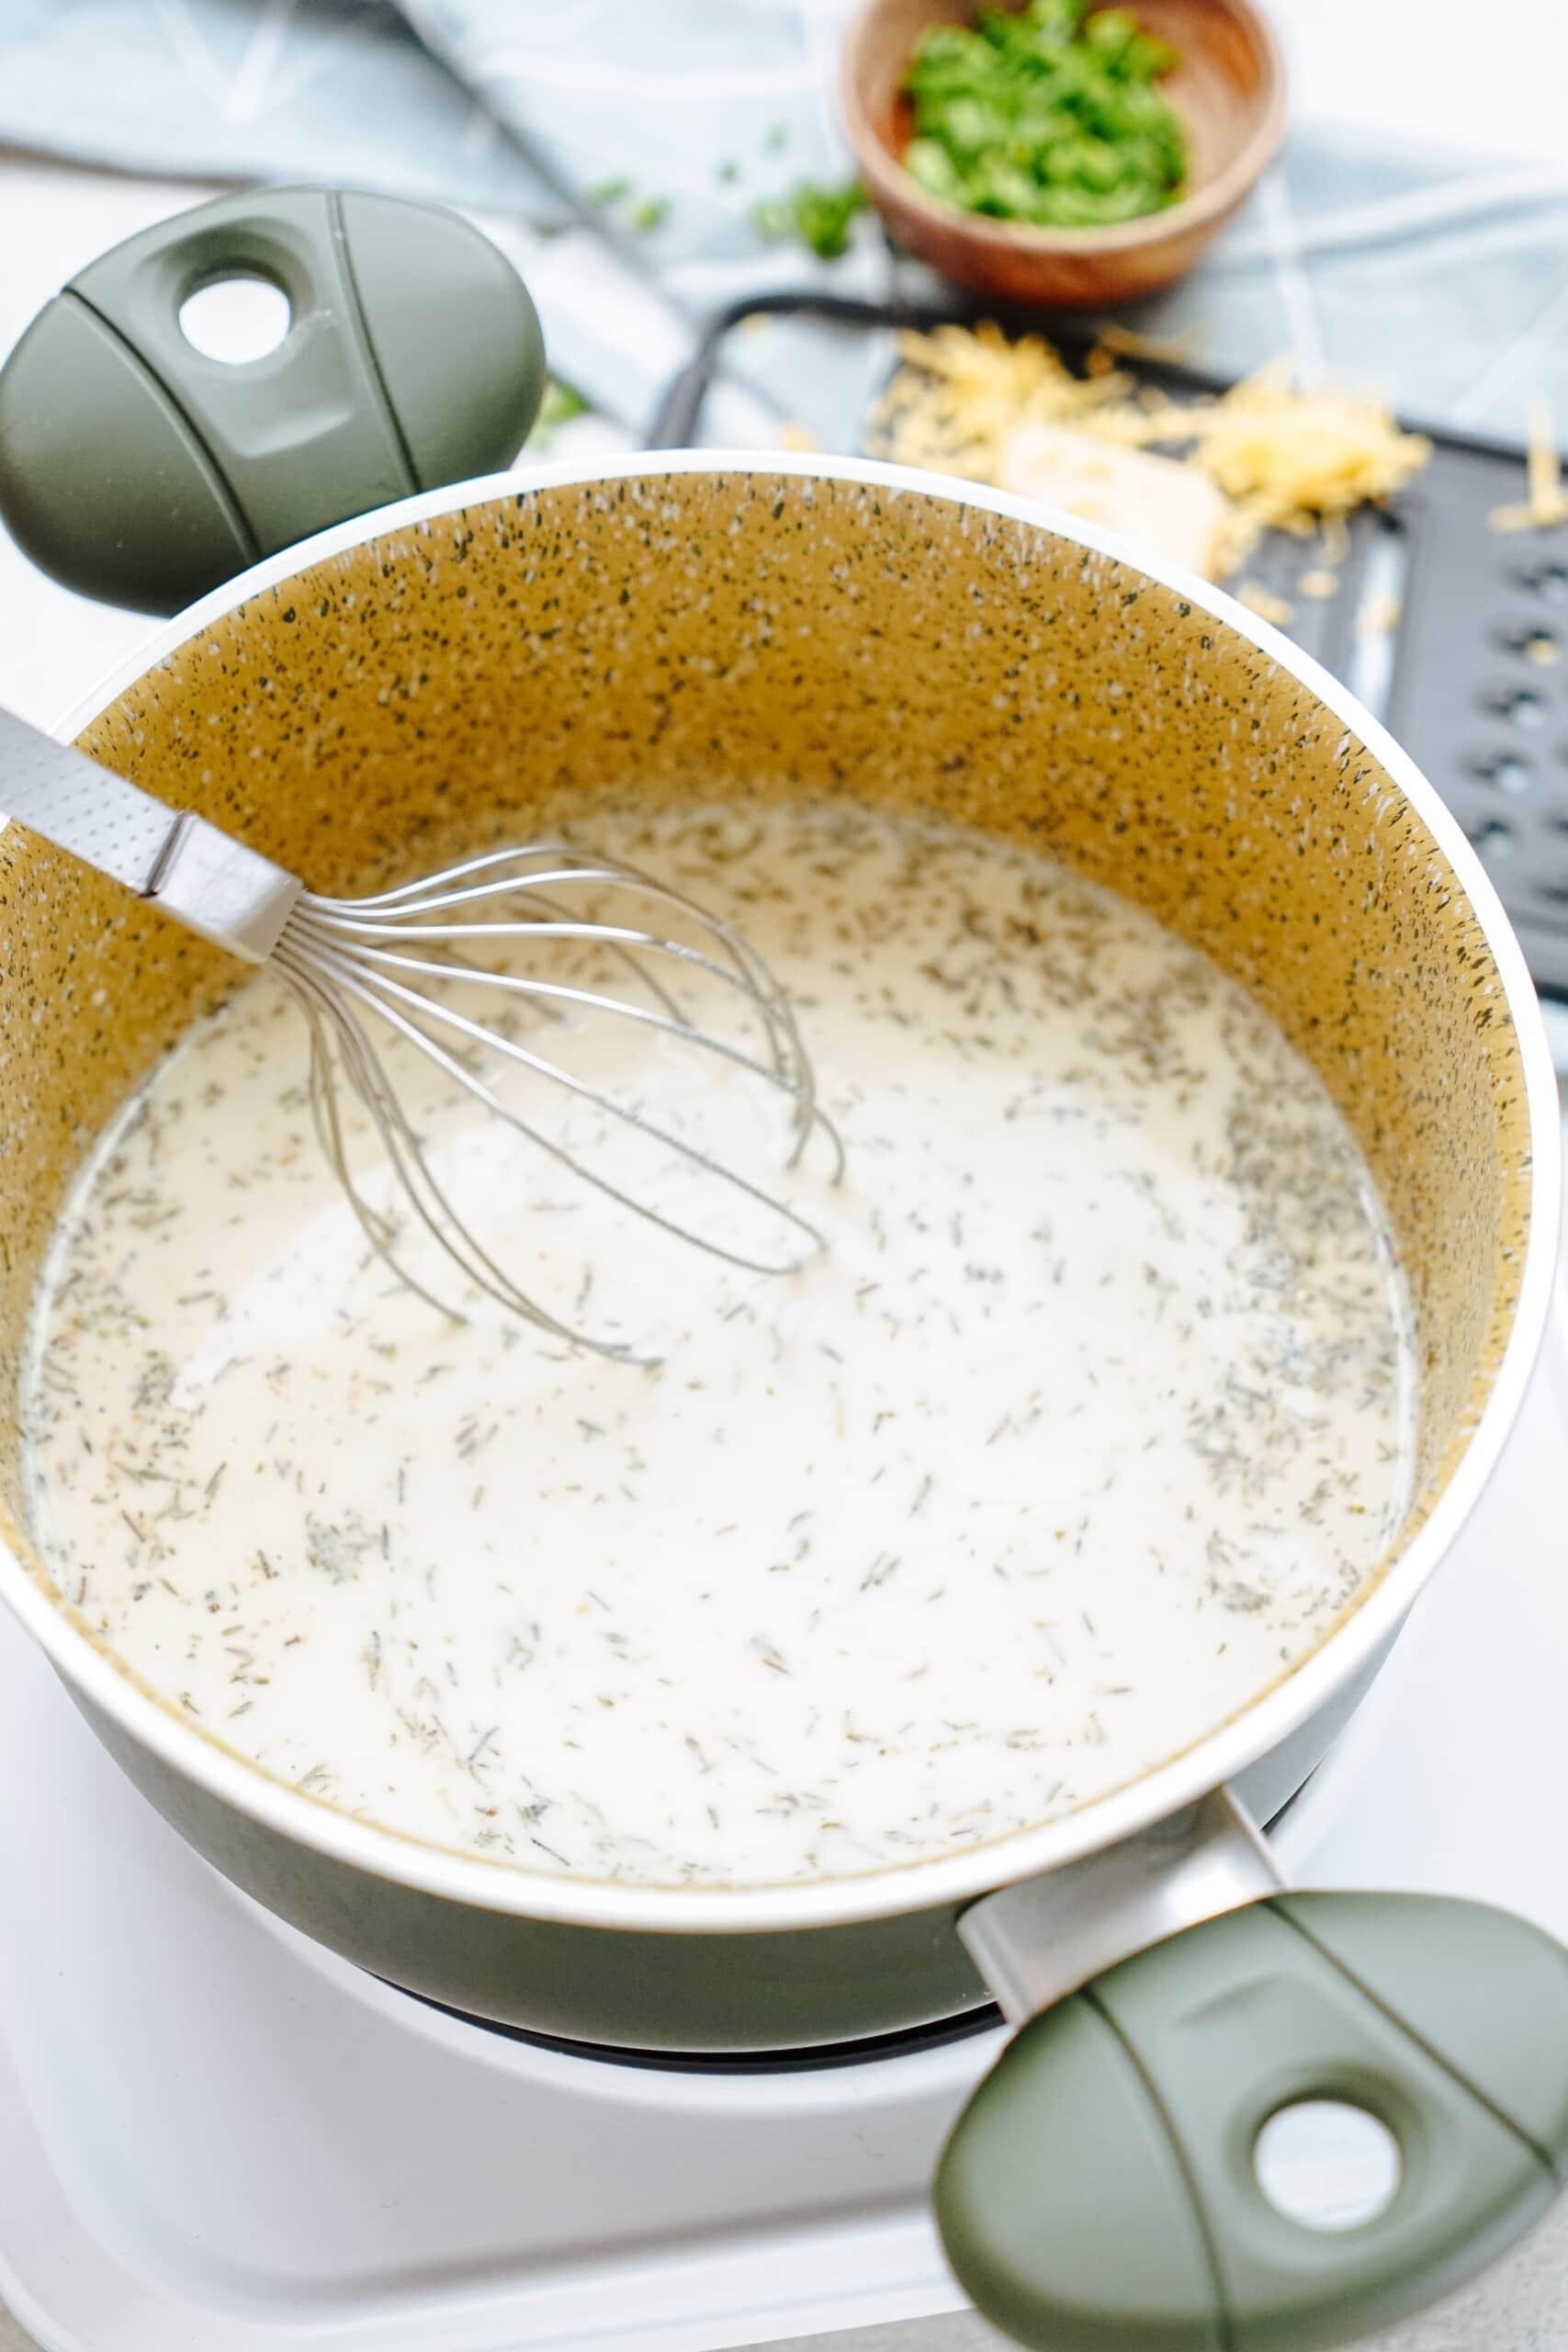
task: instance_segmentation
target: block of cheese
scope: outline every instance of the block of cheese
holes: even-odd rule
[[[1215,578],[1230,508],[1224,495],[1205,475],[1179,461],[1027,417],[1007,430],[1000,445],[993,478],[998,488],[1055,506],[1077,518],[1117,531],[1207,578]]]

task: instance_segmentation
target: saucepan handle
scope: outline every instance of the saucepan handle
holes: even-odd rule
[[[1520,1917],[1467,1901],[1405,1894],[1282,1893],[1205,1920],[1113,1966],[1023,2027],[963,2113],[942,2159],[934,2198],[952,2267],[980,2310],[1021,2343],[1055,2352],[1315,2352],[1392,2324],[1470,2278],[1538,2217],[1554,2194],[1568,2154],[1568,1952]],[[1288,2217],[1266,2194],[1257,2161],[1260,2132],[1282,2109],[1322,2099],[1370,2112],[1398,2143],[1398,2180],[1382,2209],[1350,2227],[1326,2228]]]
[[[17,544],[47,573],[80,594],[155,614],[172,614],[268,554],[387,503],[508,465],[528,433],[542,400],[546,363],[537,317],[523,283],[499,249],[462,219],[433,207],[363,193],[299,187],[241,193],[187,210],[127,241],[81,272],[30,325],[0,371],[0,514]],[[288,326],[275,348],[239,364],[199,352],[180,323],[186,299],[208,284],[232,277],[262,278],[287,298]]]

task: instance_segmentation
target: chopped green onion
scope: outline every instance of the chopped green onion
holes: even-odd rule
[[[918,40],[902,85],[913,103],[913,130],[903,166],[927,193],[972,212],[1043,227],[1094,227],[1134,219],[1167,207],[1182,193],[1187,167],[1186,139],[1179,117],[1153,85],[1179,62],[1174,50],[1143,32],[1132,12],[1113,6],[1088,11],[1089,0],[1031,0],[1020,10],[983,6],[974,27],[933,26]]]
[[[544,395],[529,440],[529,447],[536,452],[547,449],[562,425],[587,412],[589,403],[577,389],[562,379],[553,377],[547,379]]]
[[[796,183],[784,196],[761,200],[751,209],[751,222],[766,242],[776,243],[795,239],[824,261],[840,258],[848,247],[852,221],[866,203],[863,190],[856,180],[836,189],[804,180]]]

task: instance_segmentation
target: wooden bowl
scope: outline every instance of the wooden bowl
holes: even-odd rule
[[[1285,124],[1284,71],[1279,47],[1264,17],[1247,0],[1133,0],[1132,11],[1142,27],[1177,51],[1180,62],[1159,86],[1181,119],[1190,143],[1189,193],[1173,206],[1134,220],[1102,228],[1043,229],[973,214],[926,193],[901,167],[913,118],[900,86],[918,37],[932,24],[974,22],[972,0],[868,0],[847,35],[842,78],[843,106],[866,191],[898,242],[944,276],[976,291],[1022,304],[1079,308],[1119,304],[1156,292],[1184,274],[1248,193],[1280,145]]]

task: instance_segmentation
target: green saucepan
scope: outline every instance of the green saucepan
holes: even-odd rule
[[[297,1928],[392,1982],[480,2017],[626,2051],[789,2052],[964,2017],[994,1996],[1020,2030],[953,2130],[935,2192],[948,2253],[974,2300],[1022,2341],[1067,2352],[1293,2352],[1360,2335],[1460,2282],[1544,2208],[1568,2154],[1568,1956],[1521,1920],[1454,1900],[1284,1891],[1259,1833],[1343,1725],[1482,1489],[1520,1403],[1548,1304],[1558,1192],[1557,1096],[1528,973],[1484,874],[1432,788],[1341,687],[1224,596],[1014,499],[853,459],[675,454],[442,483],[510,457],[537,400],[540,357],[527,302],[484,241],[442,215],[297,191],[224,200],[119,248],[46,312],[0,378],[0,503],[23,543],[72,583],[157,609],[209,590],[62,729],[100,760],[209,816],[329,891],[409,864],[434,815],[525,835],[582,790],[837,798],[948,818],[1042,848],[1135,899],[1241,980],[1314,1063],[1355,1130],[1392,1210],[1419,1319],[1421,1396],[1416,1496],[1382,1566],[1314,1651],[1188,1750],[1070,1815],[942,1858],[822,1883],[687,1889],[544,1876],[400,1836],[271,1778],[141,1688],[50,1579],[30,1532],[16,1431],[18,1367],[39,1266],[73,1168],[162,1049],[232,978],[217,955],[13,825],[0,836],[0,1588],[136,1786],[221,1873]],[[1330,2234],[1277,2211],[1257,2177],[1258,2134],[1280,2109],[1326,2097],[1371,2110],[1401,2143],[1399,2187],[1374,2218]],[[177,309],[194,286],[227,269],[280,282],[293,320],[277,352],[227,369],[181,343]]]

